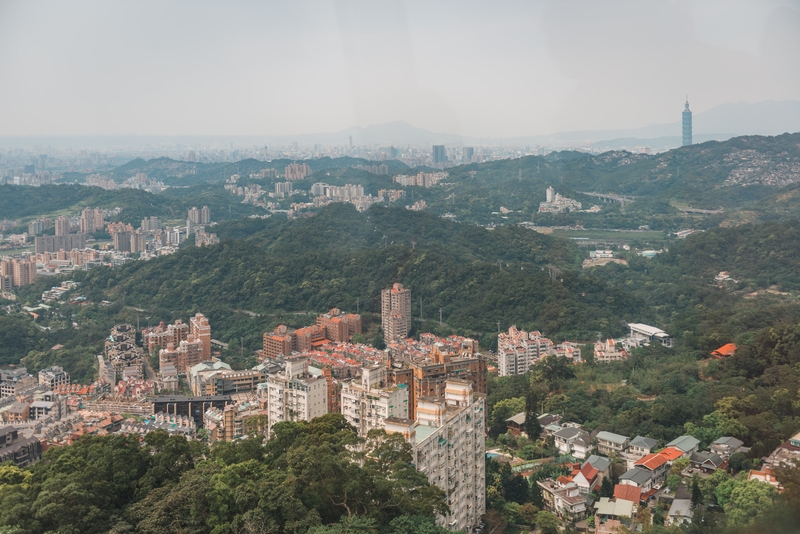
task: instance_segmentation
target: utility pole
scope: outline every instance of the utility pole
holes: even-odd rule
[[[360,313],[360,302],[358,297],[357,299],[357,313],[361,314]]]
[[[423,301],[421,296],[420,298],[420,322],[424,321],[423,320]]]
[[[497,323],[498,334],[500,334],[500,326],[501,322],[500,321],[497,321],[496,325]]]
[[[440,320],[440,327],[443,323],[442,318],[442,309],[440,306],[439,310]]]
[[[240,356],[243,360],[243,339],[244,338],[240,337]]]

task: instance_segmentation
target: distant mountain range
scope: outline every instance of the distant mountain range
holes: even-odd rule
[[[289,136],[147,136],[129,135],[107,136],[64,136],[0,137],[0,146],[17,147],[36,145],[61,147],[70,146],[135,146],[173,144],[197,145],[208,144],[255,144],[282,145],[294,143],[303,144],[346,145],[351,137],[354,144],[394,146],[441,144],[450,145],[534,145],[560,147],[591,145],[598,148],[618,148],[646,145],[656,148],[673,148],[681,145],[681,123],[677,120],[671,123],[652,125],[631,129],[575,131],[543,135],[502,138],[480,138],[430,131],[399,121],[362,127],[355,126],[332,133],[320,133]],[[775,135],[800,132],[800,101],[765,101],[751,104],[743,102],[723,104],[693,116],[694,141],[723,140],[742,135]],[[675,115],[680,118],[680,108]]]

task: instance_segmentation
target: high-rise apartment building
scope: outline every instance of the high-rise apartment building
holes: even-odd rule
[[[201,208],[193,207],[188,210],[188,220],[193,224],[203,225],[211,223],[210,209],[208,206],[204,206]]]
[[[130,252],[133,254],[141,253],[146,251],[146,235],[142,230],[137,230],[130,235]]]
[[[102,230],[105,224],[103,210],[99,208],[92,209],[87,207],[81,212],[80,227],[80,233],[89,234],[96,232],[94,231]]]
[[[268,401],[268,424],[270,433],[276,424],[285,421],[308,421],[328,413],[328,383],[325,376],[313,377],[308,372],[308,358],[293,358],[287,360],[284,372],[269,375],[267,379]]]
[[[381,296],[382,308],[381,306],[382,315],[381,319],[385,342],[387,343],[407,337],[409,331],[412,323],[411,308],[411,291],[407,289],[403,288],[402,284],[396,283],[390,288],[382,290]]]
[[[685,108],[682,114],[682,145],[687,146],[692,145],[692,113],[690,110],[687,95],[687,99],[685,103]]]
[[[34,242],[34,249],[36,254],[48,252],[57,252],[61,250],[69,251],[75,249],[82,249],[86,248],[86,233],[48,236],[36,236]]]
[[[473,161],[474,153],[474,147],[463,147],[462,150],[462,163],[470,163]]]
[[[516,374],[524,374],[543,357],[554,352],[554,345],[552,341],[544,337],[537,331],[526,332],[522,330],[518,330],[515,326],[511,326],[507,333],[501,333],[498,337],[498,376],[508,376]]]
[[[163,348],[159,351],[159,368],[172,365],[176,368],[178,373],[187,373],[194,366],[207,360],[203,356],[203,349],[202,342],[193,335],[189,334],[188,338],[181,341],[176,345],[170,342]]]
[[[141,223],[140,230],[144,232],[155,232],[161,229],[161,220],[157,217],[145,217]]]
[[[285,179],[291,181],[302,180],[311,175],[311,170],[308,164],[304,163],[300,164],[296,163],[293,163],[285,167]]]
[[[342,414],[348,422],[356,428],[361,437],[366,437],[370,430],[384,428],[384,423],[387,418],[409,419],[409,401],[408,386],[404,384],[393,386],[388,386],[386,368],[380,365],[373,365],[362,370],[361,380],[345,382],[340,393],[340,408]]]
[[[35,260],[14,258],[7,260],[0,260],[0,285],[4,290],[8,290],[12,287],[21,287],[33,283],[36,278],[36,264]]]
[[[175,346],[179,346],[180,342],[187,339],[189,334],[189,325],[184,323],[178,318],[174,324],[165,325],[163,321],[155,327],[142,330],[142,342],[149,352],[155,351],[158,347],[165,348],[170,343]]]
[[[207,318],[201,313],[197,313],[194,317],[190,318],[190,334],[202,343],[202,361],[207,361],[211,359],[211,329]]]
[[[56,220],[55,229],[55,235],[58,236],[69,235],[71,227],[69,218],[65,216],[61,216]]]
[[[444,145],[433,145],[432,150],[432,161],[433,165],[445,163],[447,159],[445,147]]]
[[[427,397],[419,400],[416,420],[388,418],[384,421],[384,429],[390,433],[401,433],[412,447],[413,462],[417,469],[426,475],[430,483],[444,490],[450,511],[447,516],[437,518],[437,522],[448,529],[472,532],[485,512],[485,395],[474,393],[471,383],[448,379],[444,394],[438,397]]]

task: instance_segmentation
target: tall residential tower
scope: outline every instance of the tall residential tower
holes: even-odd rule
[[[385,289],[381,292],[382,310],[382,327],[384,335],[384,339],[387,344],[393,341],[407,337],[409,331],[410,331],[412,319],[411,314],[411,291],[403,288],[402,284],[396,283],[391,288]]]
[[[690,109],[689,110],[688,95],[685,104],[685,108],[682,114],[682,145],[687,146],[692,145],[692,113]]]

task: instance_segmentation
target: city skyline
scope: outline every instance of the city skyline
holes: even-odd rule
[[[795,2],[772,1],[755,4],[708,2],[649,5],[619,2],[610,8],[586,3],[576,8],[553,3],[504,5],[391,3],[378,6],[350,3],[215,6],[211,4],[101,4],[86,2],[67,5],[6,2],[0,5],[0,74],[13,82],[0,88],[1,135],[295,135],[403,120],[424,129],[474,137],[509,137],[594,129],[620,129],[673,122],[687,91],[697,114],[723,103],[800,100],[800,73],[785,66],[798,63],[797,26],[800,14]]]

